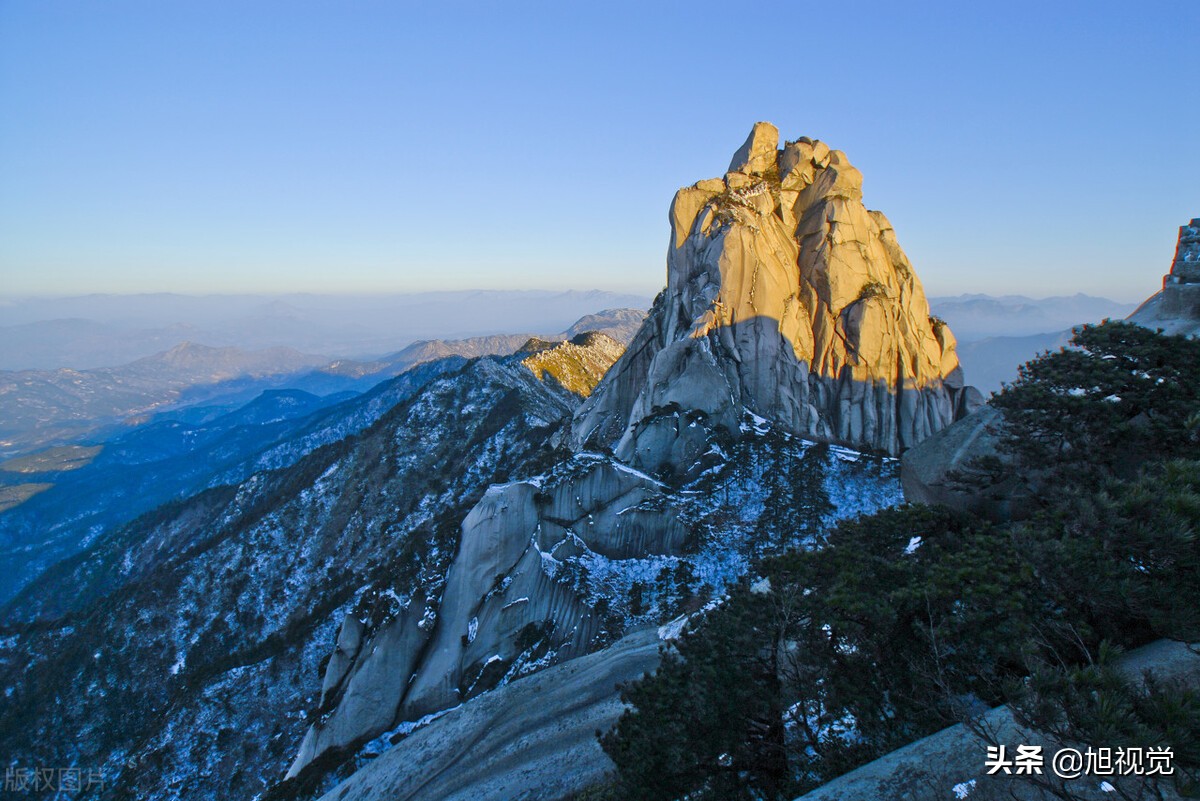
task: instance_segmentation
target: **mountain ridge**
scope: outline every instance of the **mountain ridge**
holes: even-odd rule
[[[1068,296],[1054,296],[1038,299],[1020,295],[1007,295],[995,296],[975,293],[952,296],[930,297],[930,304],[934,312],[953,326],[961,343],[992,337],[1016,337],[1059,332],[1084,323],[1101,321],[1106,318],[1118,319],[1128,316],[1138,305],[1079,293]]]
[[[371,362],[344,359],[332,360],[280,346],[249,351],[230,346],[217,347],[188,341],[121,366],[86,370],[0,371],[0,394],[4,399],[5,416],[0,421],[0,453],[7,457],[23,455],[51,445],[95,442],[181,406],[204,403],[231,406],[244,403],[263,390],[290,387],[322,396],[345,391],[361,392],[420,363],[451,356],[475,357],[515,352],[532,334],[503,334],[459,340],[425,340]],[[557,340],[566,339],[583,329],[604,331],[624,342],[643,313],[635,309],[609,309],[583,316],[562,333],[541,335]]]
[[[11,691],[0,697],[0,742],[17,762],[50,758],[93,765],[106,776],[106,792],[143,798],[259,798],[268,779],[282,775],[310,719],[329,660],[323,659],[343,617],[380,622],[438,592],[455,539],[454,523],[487,489],[548,448],[578,399],[553,381],[541,381],[515,355],[417,367],[433,374],[364,428],[320,445],[282,469],[267,469],[161,507],[92,543],[87,553],[58,564],[22,600],[22,618],[39,622],[0,627],[0,679]]]
[[[857,204],[859,178],[841,153],[805,139],[776,151],[777,132],[758,124],[727,175],[680,191],[672,205],[668,282],[630,346],[574,414],[569,445],[544,472],[491,487],[465,517],[437,608],[415,604],[374,631],[351,615],[344,620],[324,678],[319,712],[276,794],[283,797],[319,783],[327,765],[398,726],[406,728],[528,674],[580,658],[683,602],[704,602],[740,576],[758,555],[811,542],[830,521],[897,501],[894,461],[812,441],[821,438],[886,452],[946,425],[971,402],[962,384],[949,329],[934,324],[911,269],[881,221]],[[844,400],[870,410],[875,398],[909,430],[885,439],[849,422],[837,431],[819,422]],[[837,227],[839,217],[872,243],[857,270],[828,245],[861,242]],[[808,268],[810,301],[818,316],[801,318],[800,274]],[[788,220],[799,229],[812,224],[817,238],[789,245]],[[776,195],[766,173],[778,160],[788,164]],[[853,395],[856,375],[876,382],[874,396]],[[644,584],[657,572],[664,589],[651,593]],[[813,410],[800,390],[775,391],[797,385],[814,392]],[[762,311],[775,312],[774,324],[758,324]],[[771,230],[770,247],[758,247],[763,230]],[[897,370],[874,373],[882,361]],[[384,781],[363,795],[375,799]],[[827,389],[827,370],[840,377]],[[837,313],[823,310],[840,297]]]
[[[438,372],[367,425],[302,453],[295,432],[279,447],[300,457],[275,469],[256,460],[251,473],[150,511],[49,570],[20,600],[21,618],[39,621],[0,637],[0,674],[15,690],[0,701],[0,744],[25,761],[36,756],[104,766],[122,796],[179,798],[306,798],[330,789],[387,744],[401,763],[422,738],[401,739],[430,717],[546,671],[592,653],[603,668],[606,649],[625,635],[713,605],[763,557],[815,543],[838,520],[899,503],[896,453],[942,427],[971,405],[949,328],[931,318],[922,290],[885,217],[861,204],[861,177],[842,153],[812,139],[779,144],[773,126],[758,124],[725,175],[681,190],[672,204],[666,287],[623,355],[606,334],[579,335],[564,343],[530,341],[514,356],[484,356]],[[81,608],[63,608],[64,587],[73,587]],[[591,699],[611,712],[615,694]]]
[[[318,397],[295,386],[266,390],[229,408],[225,406],[157,413],[148,420],[87,449],[95,463],[77,473],[63,475],[61,465],[34,471],[42,477],[0,473],[0,481],[23,481],[10,489],[0,513],[0,550],[13,560],[13,569],[0,580],[0,604],[53,560],[69,557],[78,546],[158,505],[199,491],[214,483],[238,482],[257,470],[282,468],[315,447],[343,438],[363,427],[431,378],[463,362],[459,352],[515,351],[529,339],[523,334],[504,339],[489,338],[482,348],[474,341],[444,343],[442,359],[422,358],[398,359],[379,373],[365,372],[356,364],[341,369],[352,381],[332,381],[325,389],[370,384],[367,392],[344,391]],[[596,332],[579,337],[603,337],[608,343],[589,348],[548,341],[545,352],[521,355],[526,367],[541,379],[545,367],[566,390],[587,393],[602,370],[622,351],[622,344]],[[181,356],[219,357],[229,349],[179,346],[164,359],[169,362]],[[0,472],[5,465],[39,461],[37,455],[0,462]],[[603,313],[586,318],[603,328],[610,317]],[[398,372],[399,378],[376,378]],[[313,380],[301,380],[300,384],[312,387]]]
[[[582,316],[613,308],[647,308],[650,294],[593,290],[462,290],[419,293],[234,295],[97,295],[55,298],[0,298],[0,369],[87,369],[117,366],[170,347],[186,339],[214,346],[234,346],[249,349],[284,346],[326,357],[371,361],[419,339],[463,339],[508,331],[551,332],[564,331]]]

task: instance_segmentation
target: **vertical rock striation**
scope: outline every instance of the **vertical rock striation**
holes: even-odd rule
[[[671,206],[666,288],[626,353],[574,418],[573,443],[613,447],[619,458],[651,471],[687,462],[704,446],[711,429],[735,430],[744,407],[803,436],[896,454],[943,428],[983,401],[977,392],[963,385],[952,333],[944,323],[930,316],[925,294],[886,217],[862,204],[862,176],[842,152],[805,137],[779,147],[776,127],[760,121],[734,157],[723,179],[708,179],[678,191]],[[704,413],[708,431],[677,431],[669,413],[681,408]]]

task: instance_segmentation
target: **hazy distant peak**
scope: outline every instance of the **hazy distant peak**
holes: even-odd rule
[[[131,366],[142,364],[159,364],[179,367],[232,369],[269,367],[276,372],[286,371],[296,366],[325,364],[324,357],[304,354],[292,348],[279,346],[249,351],[230,346],[216,347],[190,341],[184,341],[165,351],[135,361]]]
[[[592,330],[588,330],[573,336],[568,340],[570,344],[580,347],[589,347],[602,344],[606,345],[610,342],[617,342],[617,344],[622,344],[614,338],[601,331]]]
[[[557,345],[561,343],[561,340],[549,340],[538,337],[530,337],[516,352],[520,354],[532,354],[537,353],[554,348]]]
[[[269,302],[258,308],[258,313],[265,317],[276,318],[282,318],[292,320],[304,319],[304,313],[302,309],[284,300],[277,299]]]
[[[581,333],[592,331],[603,332],[625,345],[630,343],[647,315],[646,309],[617,308],[619,309],[608,309],[592,314],[586,315],[574,323],[566,332],[567,337],[573,337]]]
[[[950,302],[985,301],[1007,304],[1031,304],[1040,306],[1064,302],[1079,302],[1124,305],[1124,302],[1113,300],[1105,297],[1089,295],[1083,292],[1079,292],[1069,295],[1062,295],[1037,298],[1017,294],[995,295],[984,293],[965,293],[954,295],[931,297],[929,301],[940,303]]]
[[[505,333],[451,340],[423,340],[413,343],[399,352],[383,357],[382,361],[398,369],[448,356],[462,356],[468,358],[493,355],[507,355],[519,352],[535,352],[590,332],[601,333],[617,342],[623,347],[630,342],[646,316],[646,312],[640,309],[617,308],[586,315],[580,318],[564,332],[535,334],[521,333]]]

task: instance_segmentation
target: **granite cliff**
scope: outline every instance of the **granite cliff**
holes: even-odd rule
[[[211,438],[211,448],[176,446],[154,475],[190,480],[193,461],[207,489],[103,530],[80,554],[53,567],[8,607],[16,626],[0,630],[0,741],[16,764],[96,765],[111,780],[85,797],[301,799],[327,792],[391,798],[393,786],[424,788],[425,797],[514,798],[514,775],[536,797],[563,797],[610,767],[590,734],[621,711],[612,683],[633,678],[656,661],[657,643],[678,635],[692,615],[714,608],[760,557],[813,543],[837,521],[901,501],[895,455],[942,428],[973,405],[947,327],[931,317],[923,291],[885,218],[861,205],[861,177],[841,153],[806,138],[780,146],[775,128],[760,122],[724,177],[681,189],[672,205],[666,288],[622,355],[638,312],[600,314],[573,327],[566,342],[529,341],[515,356],[481,355],[515,342],[470,342],[472,360],[436,360],[440,345],[426,342],[403,357],[435,359],[368,393],[250,435],[225,462],[226,435],[247,420],[275,419],[274,407],[241,408],[219,427],[172,426],[168,443]],[[455,727],[453,768],[425,759],[442,718]],[[150,444],[126,441],[95,460],[147,453]],[[484,765],[481,749],[499,762],[470,776],[464,765]],[[552,782],[559,765],[571,765],[570,781]]]
[[[612,447],[618,457],[650,472],[695,458],[713,430],[735,431],[743,408],[775,421],[797,435],[897,455],[981,404],[980,395],[964,384],[951,331],[931,314],[925,294],[886,217],[862,204],[862,176],[842,152],[804,137],[780,147],[776,127],[760,121],[734,157],[724,177],[704,180],[678,191],[671,206],[666,288],[628,350],[578,414],[573,425],[573,444]],[[704,414],[703,430],[677,431],[669,414],[679,407]]]

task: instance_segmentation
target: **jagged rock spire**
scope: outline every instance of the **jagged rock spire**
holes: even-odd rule
[[[576,416],[573,435],[577,447],[589,443],[614,447],[619,457],[646,469],[685,465],[703,447],[714,429],[736,430],[743,408],[775,420],[800,435],[896,454],[946,426],[982,400],[976,391],[964,387],[953,336],[945,324],[931,316],[925,294],[886,217],[862,205],[862,176],[842,152],[805,137],[778,147],[778,131],[771,123],[758,122],[735,155],[724,178],[704,180],[678,191],[671,206],[666,288],[633,344]],[[681,409],[702,417],[702,425],[679,426],[676,415]]]

